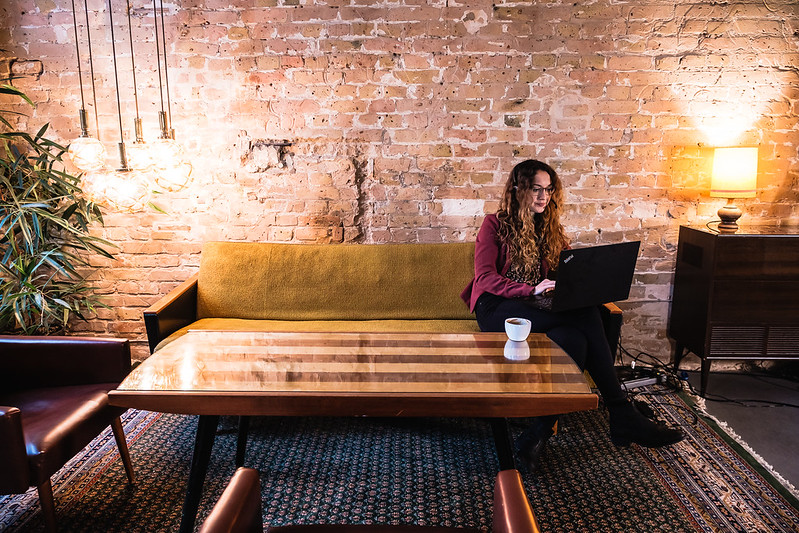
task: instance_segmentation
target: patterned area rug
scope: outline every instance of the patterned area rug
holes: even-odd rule
[[[404,523],[490,528],[492,486],[497,467],[490,427],[482,420],[438,419],[273,418],[252,420],[247,465],[257,467],[262,474],[264,522],[274,525],[299,522]],[[684,400],[672,393],[645,397],[666,420],[682,426],[689,436],[682,443],[666,449],[618,448],[609,441],[606,417],[601,410],[562,416],[558,434],[552,440],[538,475],[522,474],[542,531],[662,532],[799,532],[799,516],[796,499],[759,468],[750,466],[737,451],[706,422],[696,417]],[[178,527],[197,418],[130,410],[123,419],[138,478],[137,486],[129,487],[110,432],[106,432],[53,477],[58,516],[62,531],[174,531]],[[235,418],[222,418],[197,523],[206,515],[232,474],[235,449]],[[0,497],[0,531],[17,532],[40,531],[43,525],[34,488],[26,494]]]

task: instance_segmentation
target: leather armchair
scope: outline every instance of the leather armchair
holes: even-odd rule
[[[47,531],[56,531],[55,507],[50,477],[110,424],[130,482],[135,483],[134,475],[120,416],[126,410],[108,405],[107,392],[117,386],[131,369],[130,341],[119,339],[104,339],[81,337],[29,337],[0,335],[0,494],[13,494],[27,491],[30,486],[37,486]]]
[[[245,533],[262,532],[260,482],[257,470],[246,468],[239,468],[200,529],[200,533]],[[494,490],[493,533],[539,533],[539,529],[525,492],[518,470],[502,470],[496,477]],[[461,533],[478,530],[429,526],[395,525],[337,525],[315,524],[313,525],[293,525],[265,528],[270,533],[316,533],[333,532],[384,533],[419,532],[439,533],[447,531]]]

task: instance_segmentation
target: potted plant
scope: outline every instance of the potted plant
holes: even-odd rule
[[[19,113],[0,109],[0,332],[16,334],[53,334],[66,332],[72,316],[83,319],[98,306],[106,307],[95,293],[96,288],[87,279],[94,269],[88,262],[89,255],[95,253],[107,258],[114,258],[107,249],[112,244],[89,233],[91,223],[103,223],[100,208],[85,198],[79,186],[80,178],[65,171],[63,163],[64,147],[45,137],[49,124],[45,125],[34,136],[16,129],[8,117]],[[10,85],[1,85],[0,94],[21,98],[29,104],[34,105],[26,95]]]

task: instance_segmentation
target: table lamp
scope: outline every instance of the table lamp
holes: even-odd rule
[[[742,215],[742,211],[732,202],[736,198],[750,198],[756,196],[758,153],[758,147],[729,147],[729,148],[715,148],[712,172],[710,197],[728,198],[727,204],[718,210],[718,215],[721,220],[719,231],[723,233],[734,233],[738,230],[737,220]]]

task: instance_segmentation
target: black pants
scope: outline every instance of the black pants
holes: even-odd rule
[[[603,398],[606,402],[623,399],[626,395],[622,390],[615,371],[613,357],[607,342],[598,308],[591,307],[561,312],[553,312],[536,308],[525,300],[504,298],[488,293],[483,293],[476,302],[475,313],[481,331],[504,331],[504,321],[511,317],[519,317],[529,319],[532,324],[532,332],[544,332],[570,356],[581,370],[587,370]]]

